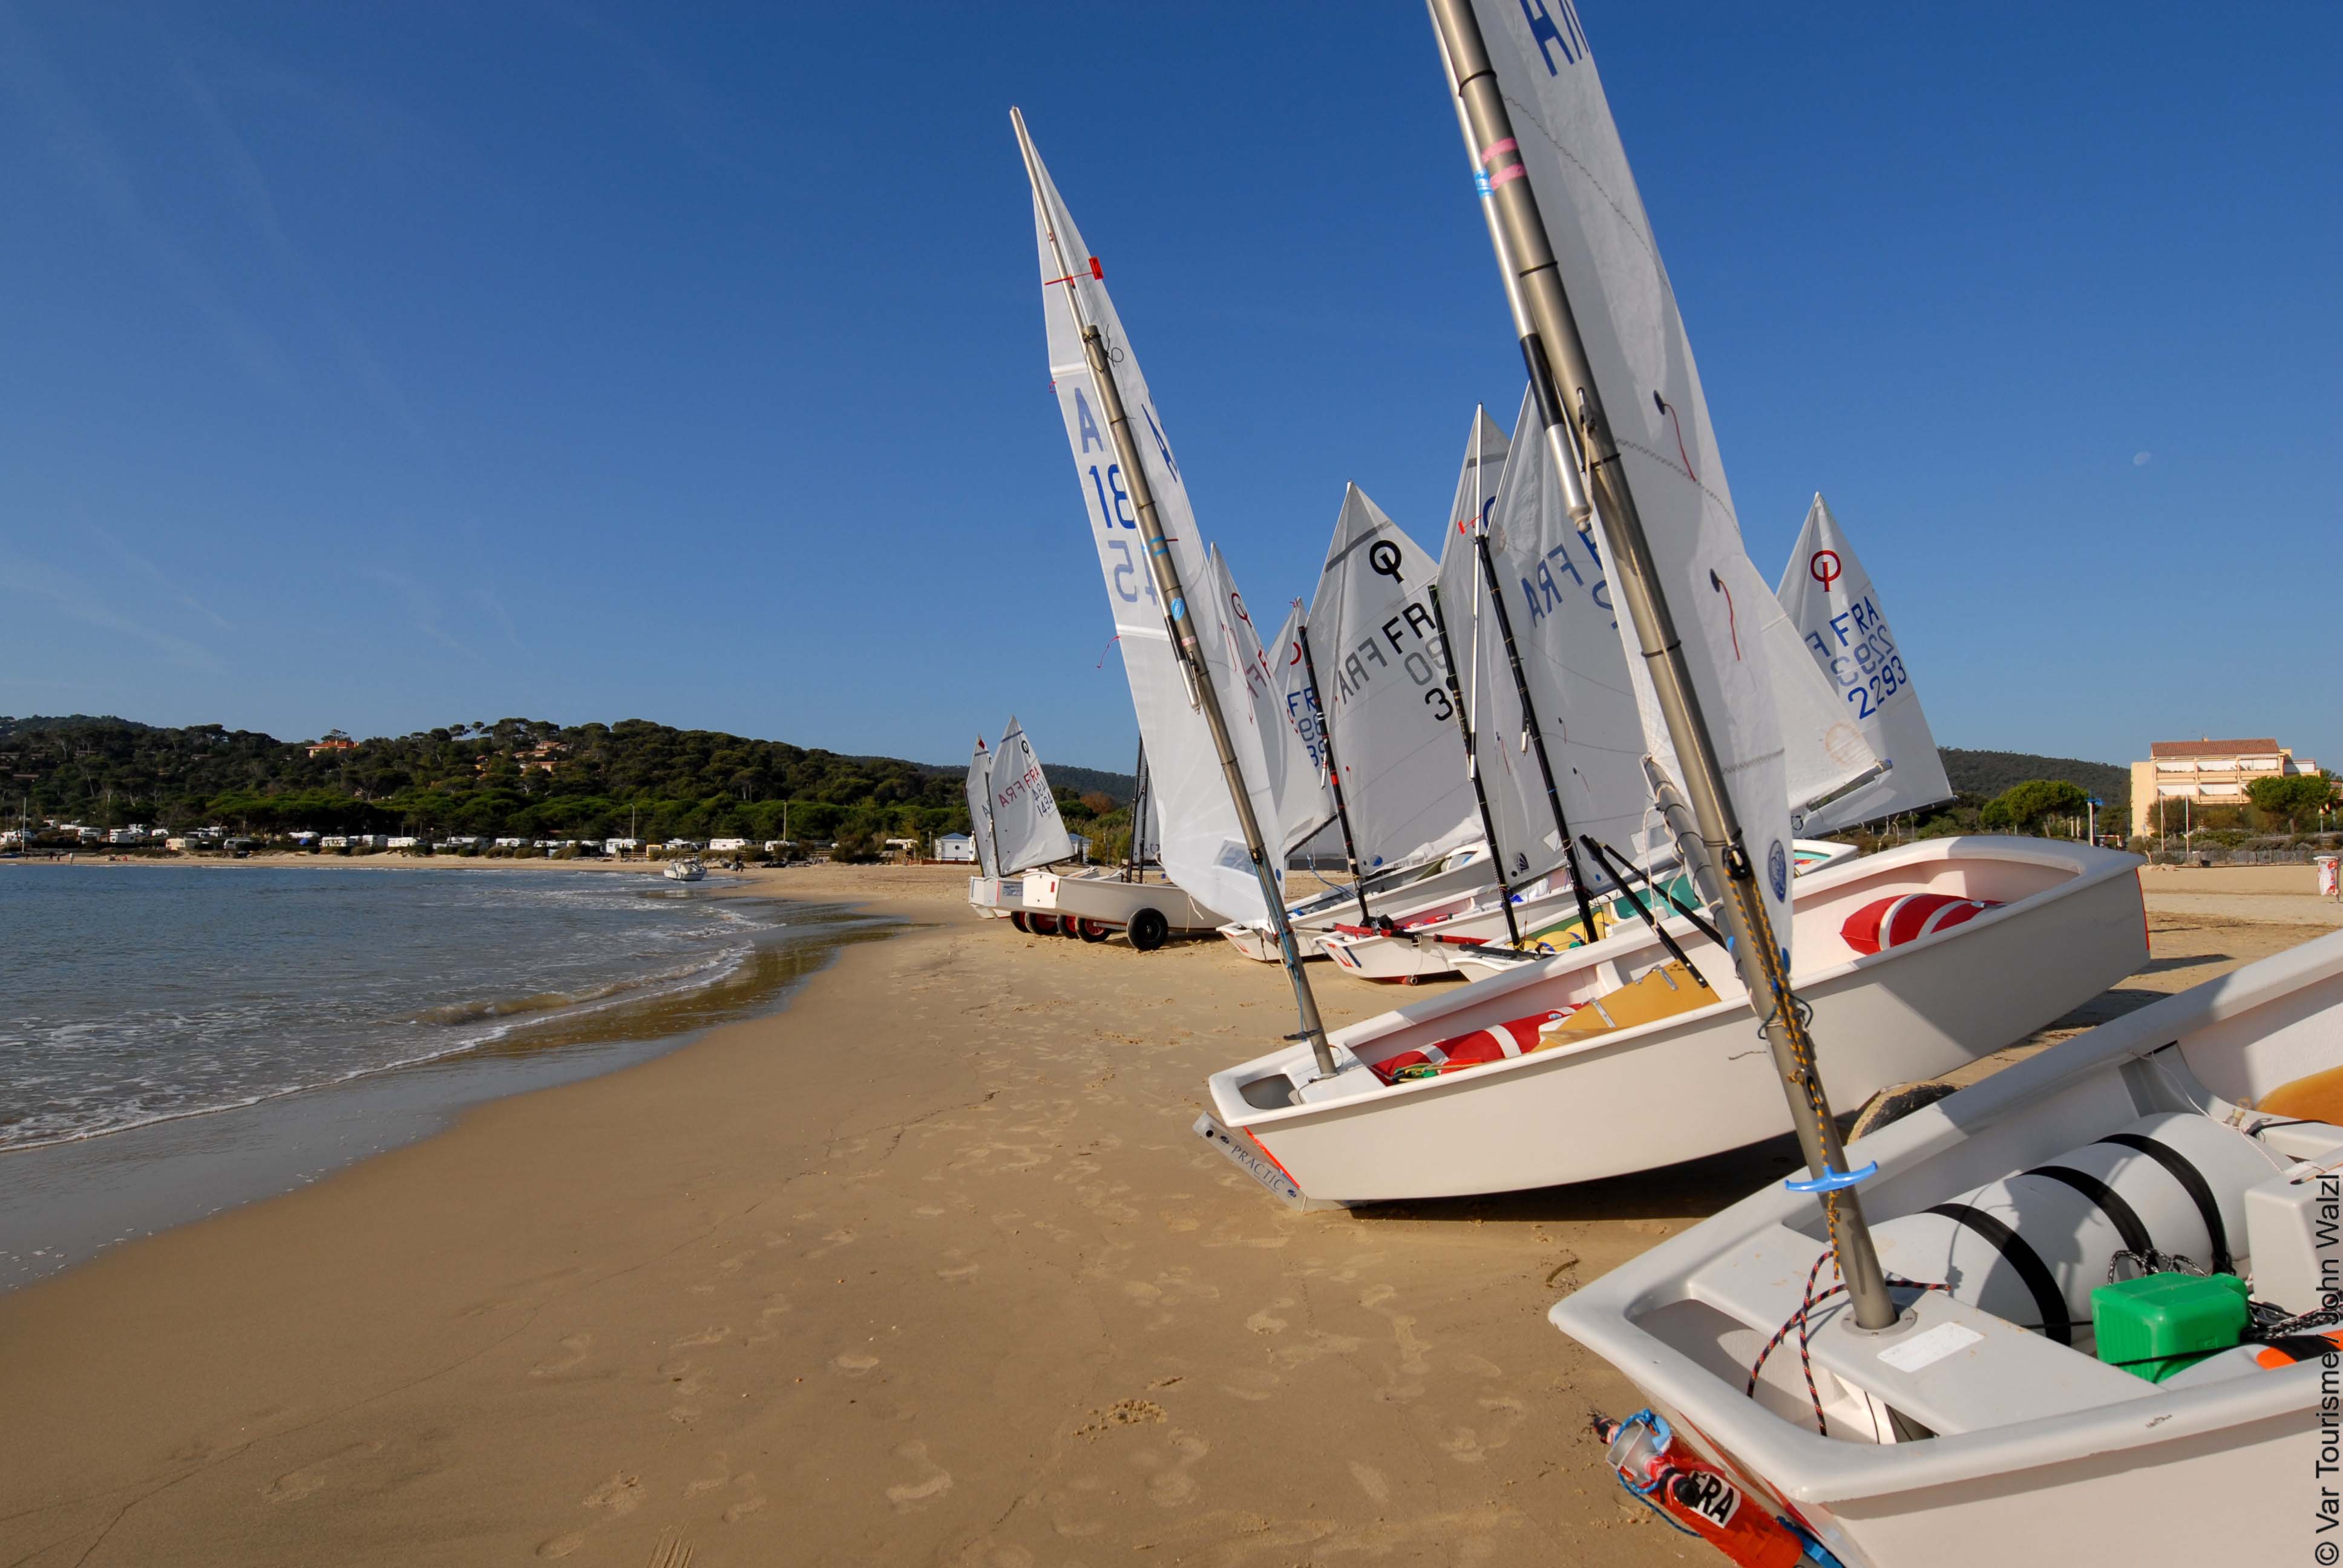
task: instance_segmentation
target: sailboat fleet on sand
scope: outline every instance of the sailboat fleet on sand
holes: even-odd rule
[[[1553,1321],[1622,1370],[1652,1403],[1599,1428],[1625,1491],[1736,1563],[1877,1568],[2072,1560],[2276,1562],[2300,1522],[2244,1500],[2315,1426],[2320,1360],[2343,1341],[2343,1246],[2315,1214],[2343,1172],[2343,935],[2137,1011],[1896,1120],[1942,1089],[1882,1100],[1851,1148],[1833,1111],[1940,1075],[2023,1039],[2137,970],[2148,957],[2137,859],[2087,844],[1995,836],[1927,839],[1862,856],[1827,835],[1944,801],[1952,793],[1878,590],[1819,494],[1776,587],[1748,558],[1684,328],[1577,15],[1566,0],[1429,0],[1440,55],[1530,383],[1510,433],[1476,409],[1436,556],[1350,486],[1314,592],[1265,640],[1192,507],[1174,447],[1094,257],[1014,110],[1032,197],[1050,369],[1144,745],[1130,862],[1069,872],[1069,839],[1021,729],[972,759],[968,792],[982,867],[970,904],[1032,931],[1156,946],[1172,930],[1218,931],[1245,957],[1283,965],[1300,1026],[1273,1050],[1211,1075],[1195,1133],[1296,1207],[1490,1193],[1629,1174],[1794,1132],[1807,1167],[1566,1298]],[[1306,959],[1361,978],[1466,980],[1338,1032],[1322,1026]],[[1298,899],[1285,883],[1292,852],[1322,834],[1340,838],[1352,880]]]

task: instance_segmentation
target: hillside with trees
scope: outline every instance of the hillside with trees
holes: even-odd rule
[[[859,844],[890,836],[928,838],[970,826],[962,787],[965,769],[838,753],[711,731],[683,730],[639,719],[572,726],[520,719],[458,724],[403,736],[354,740],[337,732],[300,743],[211,724],[168,729],[115,718],[0,718],[0,779],[36,821],[48,818],[109,829],[136,823],[183,829],[216,823],[242,833],[314,831],[561,839],[743,837],[758,842],[785,837]],[[1054,789],[1072,831],[1109,826],[1123,798],[1082,784],[1111,776],[1071,769]]]
[[[2020,784],[2035,780],[2064,781],[2077,787],[2084,796],[2100,798],[2105,812],[2127,812],[2130,783],[2128,768],[2108,763],[2005,751],[1939,748],[1949,781],[1959,794],[1980,801],[2002,795]]]

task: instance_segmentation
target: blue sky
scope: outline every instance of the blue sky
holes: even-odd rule
[[[1520,369],[1424,16],[1416,6],[33,5],[0,4],[0,713],[112,712],[151,722],[374,734],[517,714],[570,721],[634,717],[945,762],[1017,711],[1047,759],[1125,769],[1136,737],[1080,502],[1047,381],[1027,195],[1006,116],[1019,103],[1107,275],[1179,449],[1201,516],[1257,605],[1308,591],[1347,479],[1429,540],[1445,508],[1473,405],[1513,408]],[[2194,6],[1647,8],[1584,0],[1581,10],[1692,332],[1751,554],[1771,578],[1819,487],[1865,556],[1942,742],[2125,760],[2158,737],[2262,733],[2343,765],[2343,393],[2340,10],[2271,6],[2240,27]]]

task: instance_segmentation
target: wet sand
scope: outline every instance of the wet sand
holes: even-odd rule
[[[1545,1325],[1552,1300],[1789,1167],[1787,1141],[1635,1179],[1511,1197],[1352,1213],[1289,1214],[1188,1135],[1203,1075],[1292,1027],[1282,976],[1202,942],[1142,955],[970,920],[962,870],[834,868],[759,876],[758,890],[859,899],[918,923],[890,940],[850,948],[781,1013],[726,1027],[658,1061],[476,1109],[451,1131],[292,1194],[136,1243],[0,1302],[0,1563],[579,1563],[1097,1564],[1120,1561],[1676,1563],[1700,1556],[1619,1493],[1582,1430],[1589,1411],[1631,1407],[1626,1382]],[[2150,967],[2085,1012],[2109,1016],[2329,928],[2167,908],[2157,891]],[[1364,1017],[1404,997],[1320,969],[1330,1023]]]

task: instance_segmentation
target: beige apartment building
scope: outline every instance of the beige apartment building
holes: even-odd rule
[[[2166,819],[2173,831],[2180,830],[2183,801],[2207,805],[2237,806],[2248,804],[2247,785],[2256,779],[2318,772],[2316,761],[2295,759],[2289,749],[2280,747],[2273,738],[2152,742],[2149,759],[2131,764],[2132,832],[2140,836],[2157,833],[2158,800],[2165,802]]]

